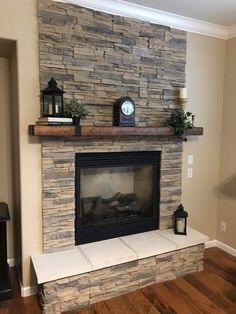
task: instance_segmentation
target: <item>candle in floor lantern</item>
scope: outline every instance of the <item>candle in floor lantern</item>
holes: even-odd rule
[[[187,220],[188,214],[184,209],[183,205],[181,204],[180,204],[177,209],[174,213],[174,232],[175,234],[179,234],[186,235],[187,233],[186,228],[187,224]]]
[[[182,233],[184,232],[185,228],[185,219],[181,218],[178,218],[177,221],[177,232]]]
[[[180,88],[180,99],[186,99],[187,97],[187,89],[185,88]]]

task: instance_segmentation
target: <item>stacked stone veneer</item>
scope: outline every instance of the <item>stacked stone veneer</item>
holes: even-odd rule
[[[200,244],[192,247],[135,261],[116,266],[110,267],[95,271],[42,284],[39,288],[39,293],[44,314],[54,314],[66,312],[81,307],[135,290],[151,284],[169,280],[189,273],[203,270],[203,258],[204,244]]]
[[[186,32],[167,27],[95,11],[71,4],[45,0],[38,0],[39,32],[40,68],[41,89],[45,88],[49,80],[52,76],[57,80],[59,85],[64,87],[66,100],[74,97],[88,103],[90,114],[82,123],[89,125],[112,125],[112,110],[114,101],[123,96],[129,96],[133,98],[136,104],[136,119],[137,125],[160,126],[166,124],[166,119],[172,110],[178,106],[178,88],[185,85],[186,41]]]
[[[65,99],[77,98],[82,100],[88,104],[90,115],[81,123],[88,125],[112,125],[112,113],[114,101],[123,96],[131,96],[136,104],[136,126],[164,126],[173,109],[178,108],[178,88],[185,86],[186,42],[186,33],[167,27],[95,11],[70,4],[46,0],[38,0],[40,64],[40,74],[41,88],[45,88],[50,78],[54,77],[65,90]],[[141,151],[161,150],[160,207],[160,229],[171,228],[173,212],[181,201],[182,143],[172,138],[136,137],[128,137],[112,138],[42,138],[43,208],[43,252],[51,252],[75,247],[75,153],[90,152]],[[40,285],[40,294],[44,313],[59,313],[125,293],[145,286],[149,284],[171,279],[189,272],[202,270],[203,244],[192,247],[83,274],[49,282]]]
[[[70,248],[75,245],[75,153],[88,152],[105,152],[128,151],[146,151],[157,150],[161,151],[160,207],[160,229],[172,228],[172,216],[174,211],[181,200],[182,142],[170,143],[167,140],[131,138],[125,139],[121,137],[120,139],[93,138],[88,140],[80,138],[62,139],[43,139],[42,144],[43,193],[43,247],[45,252],[51,252]]]
[[[41,88],[45,88],[49,79],[53,76],[64,88],[66,100],[74,97],[88,103],[90,114],[81,124],[94,125],[112,125],[112,112],[114,101],[120,97],[130,95],[136,103],[136,125],[141,126],[161,126],[166,125],[166,120],[172,110],[178,107],[178,88],[185,85],[186,41],[186,33],[167,27],[95,11],[71,4],[45,0],[38,0],[39,29],[40,69]],[[74,200],[75,152],[98,152],[145,150],[162,150],[161,178],[160,229],[172,227],[172,214],[181,200],[181,178],[182,144],[171,139],[122,138],[117,139],[95,139],[82,140],[78,138],[73,140],[67,138],[55,139],[42,139],[43,188],[43,247],[45,252],[60,250],[74,246],[74,229],[75,207]]]

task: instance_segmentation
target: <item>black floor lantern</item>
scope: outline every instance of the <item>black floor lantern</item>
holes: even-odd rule
[[[43,108],[42,113],[44,117],[63,117],[64,113],[64,109],[63,98],[64,91],[61,89],[57,87],[57,82],[53,79],[55,78],[50,78],[52,79],[48,82],[48,86],[45,89],[41,91],[42,93],[42,100]]]
[[[187,233],[187,220],[188,214],[184,209],[183,205],[181,204],[180,204],[177,209],[174,213],[174,233],[177,234],[182,235],[186,235]]]

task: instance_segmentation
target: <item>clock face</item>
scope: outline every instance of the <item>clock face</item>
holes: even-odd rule
[[[134,105],[131,101],[127,100],[121,105],[121,110],[123,114],[127,116],[131,115],[134,111]]]
[[[128,127],[135,126],[135,104],[131,97],[127,96],[126,96],[119,98],[115,103],[113,109],[113,125],[116,126],[124,126]]]

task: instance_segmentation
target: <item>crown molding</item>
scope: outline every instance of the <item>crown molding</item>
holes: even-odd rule
[[[236,37],[236,24],[229,26],[228,31],[228,39],[235,37]]]
[[[229,32],[228,27],[207,22],[174,14],[143,6],[131,3],[126,2],[121,0],[105,0],[101,1],[93,0],[52,0],[54,1],[66,3],[70,3],[96,10],[116,15],[120,15],[126,17],[138,19],[156,24],[160,24],[189,32],[191,32],[213,37],[224,39],[229,39]]]

